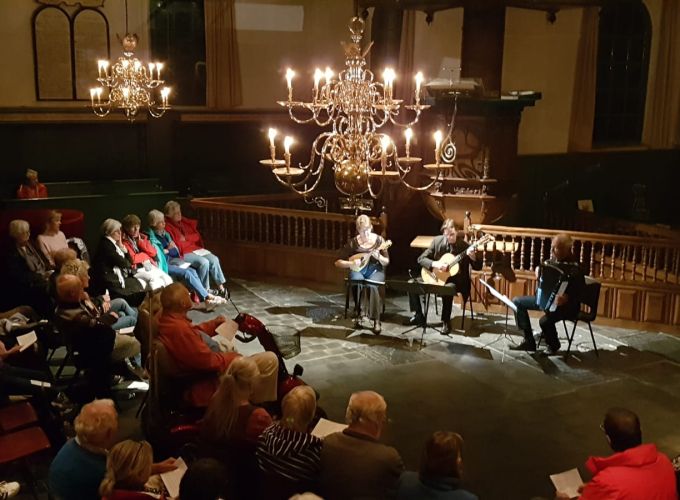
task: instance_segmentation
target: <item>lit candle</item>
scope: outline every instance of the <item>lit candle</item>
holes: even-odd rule
[[[103,71],[107,65],[107,61],[103,60],[98,60],[98,72],[99,78],[102,78],[102,75]],[[105,71],[104,74],[105,76]]]
[[[162,102],[163,106],[166,107],[168,106],[168,97],[170,92],[170,88],[169,87],[165,87],[161,90],[161,94]]]
[[[440,162],[440,148],[442,140],[442,133],[439,129],[434,133],[435,147],[435,159],[437,166]]]
[[[97,92],[95,88],[91,88],[90,90],[91,102],[94,107],[94,98]]]
[[[139,60],[135,60],[134,63],[134,70],[138,73],[141,67],[141,62]]]
[[[121,90],[123,97],[126,101],[129,97],[130,89],[127,87],[123,87]]]
[[[294,141],[292,137],[288,136],[287,135],[284,139],[284,151],[286,155],[290,156],[290,147]]]
[[[424,79],[422,72],[418,72],[415,77],[416,84],[415,93],[415,97],[416,105],[418,105],[420,101],[420,95],[421,85]]]
[[[406,153],[406,157],[410,157],[410,143],[413,135],[413,131],[410,127],[405,130],[404,134],[406,139],[405,148]]]
[[[96,89],[97,100],[98,104],[101,104],[101,97],[103,92],[103,88],[100,87]]]
[[[385,172],[387,164],[387,150],[391,143],[391,139],[388,135],[383,135],[381,139],[381,149],[382,147],[381,161],[382,171]]]
[[[319,83],[322,77],[323,77],[323,73],[320,68],[316,68],[314,74],[314,99],[316,100],[318,97]]]
[[[396,75],[392,68],[386,68],[383,73],[384,85],[384,91],[386,100],[391,100],[392,95],[393,83]]]
[[[153,74],[155,66],[155,64],[154,63],[150,63],[148,64],[149,72],[149,77],[152,81],[153,79]]]
[[[331,82],[332,78],[334,75],[334,73],[330,67],[326,67],[324,75],[325,79],[325,84],[327,85]]]
[[[268,135],[270,143],[270,154],[272,162],[273,164],[275,160],[275,144],[274,140],[277,135],[277,130],[273,128],[269,128],[268,131]]]
[[[288,95],[288,101],[292,101],[292,80],[295,75],[295,73],[291,68],[287,68],[285,78],[286,76]]]
[[[156,65],[157,76],[157,80],[160,80],[161,78],[161,71],[164,66],[163,63],[157,62],[156,61],[155,67]]]

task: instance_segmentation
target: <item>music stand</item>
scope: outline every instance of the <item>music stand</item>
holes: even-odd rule
[[[457,292],[455,287],[443,285],[427,284],[421,281],[412,279],[407,281],[401,280],[387,280],[387,286],[397,291],[423,296],[429,294],[433,294],[441,296],[455,296]],[[430,301],[426,299],[423,314],[425,320],[422,325],[416,325],[400,333],[403,335],[419,328],[422,328],[421,337],[421,347],[423,344],[423,339],[427,329],[429,328],[441,333],[443,332],[432,324],[428,324],[427,320],[429,311]]]
[[[497,290],[484,279],[480,279],[479,282],[488,289],[488,291],[504,305],[506,306],[505,325],[504,332],[499,335],[495,340],[485,345],[485,347],[490,345],[500,340],[501,336],[508,337],[508,324],[509,310],[517,311],[517,306],[506,296]]]

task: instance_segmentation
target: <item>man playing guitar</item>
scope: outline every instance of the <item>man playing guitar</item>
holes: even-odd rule
[[[563,294],[558,294],[554,299],[555,307],[546,311],[539,321],[540,328],[548,346],[546,352],[549,356],[555,354],[560,350],[560,345],[555,324],[559,321],[576,317],[580,307],[580,297],[585,284],[584,276],[580,269],[571,252],[572,238],[566,234],[561,233],[553,237],[551,244],[551,259],[545,263],[560,268],[567,277],[568,284]],[[511,346],[510,350],[536,351],[536,344],[527,310],[539,310],[535,296],[519,296],[512,299],[517,308],[516,315],[517,327],[524,332],[524,341],[516,346]],[[535,267],[536,278],[540,277],[540,267]]]
[[[459,255],[463,253],[465,254],[459,263],[459,272],[448,279],[446,285],[455,289],[455,293],[459,293],[465,297],[469,296],[471,287],[470,276],[470,267],[476,270],[480,270],[483,264],[481,259],[477,259],[475,246],[470,247],[456,229],[453,219],[446,219],[441,226],[442,235],[435,237],[428,248],[418,257],[418,264],[428,270],[437,270],[446,271],[449,265],[438,261],[445,254]],[[420,294],[409,294],[410,310],[414,313],[408,321],[408,325],[423,325],[427,319],[423,316]],[[452,308],[453,296],[442,296],[443,307],[441,317],[443,324],[442,335],[448,335],[451,331],[450,321]]]

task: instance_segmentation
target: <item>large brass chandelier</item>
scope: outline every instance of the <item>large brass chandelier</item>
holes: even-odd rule
[[[370,199],[364,199],[363,194],[378,199],[386,183],[402,184],[413,190],[427,190],[444,177],[455,157],[455,146],[448,135],[445,139],[440,130],[435,133],[434,163],[423,165],[430,178],[426,184],[412,185],[405,177],[423,160],[410,154],[413,132],[411,128],[418,120],[422,112],[431,106],[421,103],[422,72],[415,75],[414,103],[402,106],[414,115],[408,123],[397,123],[403,101],[394,97],[395,71],[389,68],[384,71],[382,82],[374,81],[374,74],[366,68],[365,56],[371,45],[362,51],[361,45],[365,21],[355,16],[348,25],[351,35],[351,43],[343,44],[346,56],[345,69],[337,75],[329,68],[315,70],[311,102],[294,101],[292,81],[296,73],[290,68],[286,73],[288,95],[286,100],[277,103],[288,109],[290,118],[297,124],[313,123],[330,129],[319,134],[312,143],[309,161],[306,165],[293,166],[291,148],[294,141],[290,136],[284,137],[284,159],[277,158],[276,149],[277,130],[269,128],[270,157],[259,162],[270,167],[278,182],[306,198],[319,184],[327,163],[332,167],[336,189],[348,197],[341,200],[343,208],[362,209],[370,207]],[[404,156],[399,156],[397,146],[393,138],[379,130],[388,123],[404,129]]]
[[[126,36],[121,40],[123,55],[112,65],[106,60],[98,60],[98,81],[101,86],[90,89],[91,105],[94,112],[97,116],[104,117],[113,109],[122,109],[130,122],[135,119],[140,109],[148,111],[150,115],[157,118],[162,116],[170,107],[168,101],[170,90],[167,86],[161,87],[165,82],[161,78],[161,72],[164,67],[163,63],[157,62],[146,65],[133,55],[138,42],[138,35],[128,33],[128,12],[126,0],[125,9]]]

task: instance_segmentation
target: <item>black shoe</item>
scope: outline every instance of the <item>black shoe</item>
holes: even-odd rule
[[[559,353],[560,345],[558,344],[555,346],[548,346],[543,352],[544,354],[548,356],[553,356],[561,354]]]
[[[407,320],[406,324],[410,326],[421,326],[425,323],[425,319],[423,315],[419,314],[414,314]]]
[[[535,342],[529,342],[525,340],[526,341],[524,341],[518,345],[513,345],[508,348],[511,350],[516,351],[520,351],[535,352],[536,350],[536,346]]]
[[[447,336],[451,334],[452,330],[450,325],[449,322],[444,322],[443,326],[441,332],[440,330],[441,335],[447,335]]]

